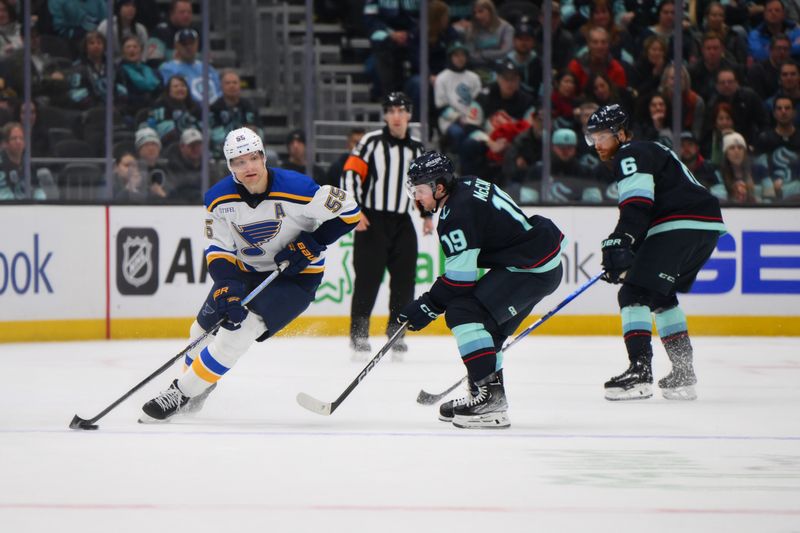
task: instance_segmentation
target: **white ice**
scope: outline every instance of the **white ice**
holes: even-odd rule
[[[602,395],[602,382],[627,366],[621,339],[613,337],[549,337],[532,334],[507,354],[505,367],[511,430],[460,430],[437,420],[435,408],[414,403],[420,387],[438,393],[463,374],[452,338],[414,336],[404,363],[383,360],[329,418],[303,410],[294,400],[301,390],[324,401],[334,401],[364,365],[350,362],[345,338],[276,338],[255,346],[221,382],[201,413],[161,425],[136,424],[140,405],[170,382],[178,367],[157,378],[101,420],[97,432],[67,429],[74,414],[91,418],[183,348],[187,340],[22,344],[0,345],[0,523],[1,532],[168,532],[181,533],[262,531],[281,532],[554,532],[559,531],[800,532],[800,339],[694,337],[699,399],[695,402],[668,401],[658,396],[639,402],[607,402]],[[666,372],[666,355],[656,346],[655,379]],[[375,350],[383,339],[372,338]]]

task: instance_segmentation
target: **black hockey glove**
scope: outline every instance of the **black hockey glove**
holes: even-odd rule
[[[228,279],[215,282],[213,289],[213,298],[215,302],[217,314],[221,317],[226,317],[227,319],[222,326],[230,330],[237,330],[248,314],[248,310],[242,305],[242,301],[248,294],[245,284],[241,281]]]
[[[614,232],[607,239],[602,242],[602,265],[605,271],[602,279],[610,283],[616,284],[621,283],[627,270],[631,267],[634,257],[632,247],[634,240],[632,236],[626,233]]]
[[[287,262],[288,264],[282,274],[290,276],[296,275],[301,272],[326,249],[326,246],[317,242],[312,235],[306,232],[301,232],[295,241],[291,242],[287,247],[276,254],[274,260],[276,264]]]
[[[408,330],[418,331],[424,328],[439,315],[443,311],[433,304],[428,293],[427,293],[408,304],[401,309],[397,319],[399,323],[409,322]]]

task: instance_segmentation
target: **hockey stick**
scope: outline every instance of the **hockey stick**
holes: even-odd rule
[[[365,367],[360,373],[340,395],[336,400],[330,403],[323,402],[305,393],[298,393],[296,399],[299,405],[315,413],[327,416],[331,415],[346,398],[378,363],[381,359],[401,336],[408,326],[408,322],[404,322],[401,326]]]
[[[502,347],[502,351],[506,351],[541,325],[596,282],[601,278],[604,273],[603,271],[591,278],[581,286],[568,296],[553,309],[541,317],[533,324],[524,330],[511,341]],[[431,405],[440,401],[467,379],[466,375],[446,390],[437,394],[431,393],[421,390],[418,396],[417,402],[424,405]]]
[[[96,430],[99,427],[94,423],[102,418],[117,406],[153,379],[165,371],[176,362],[197,346],[210,335],[214,335],[226,319],[222,318],[214,324],[212,328],[206,331],[198,337],[190,342],[188,346],[164,364],[95,416],[89,419],[83,419],[76,414],[68,426],[72,429]],[[273,281],[275,280],[285,267],[286,263],[282,263],[276,270],[265,279],[242,300],[242,306],[246,305]]]

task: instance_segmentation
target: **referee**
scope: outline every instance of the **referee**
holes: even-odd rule
[[[389,317],[386,333],[390,338],[399,328],[396,318],[401,307],[414,298],[417,252],[417,236],[409,214],[414,204],[405,191],[405,178],[410,162],[425,151],[420,141],[410,136],[408,127],[411,117],[411,100],[402,92],[393,92],[384,97],[382,104],[386,126],[363,136],[345,163],[342,176],[344,189],[352,194],[361,207],[361,220],[355,229],[353,262],[355,277],[351,309],[350,337],[354,360],[366,360],[371,350],[368,340],[370,318],[380,286],[384,271],[388,268],[390,279]],[[393,360],[401,360],[407,347],[402,337],[393,346]],[[427,216],[424,220],[424,235],[433,232],[432,219]]]

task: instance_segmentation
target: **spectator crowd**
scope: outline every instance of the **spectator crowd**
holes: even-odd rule
[[[347,32],[369,38],[372,52],[367,64],[376,100],[388,92],[405,91],[417,105],[423,90],[429,92],[431,133],[435,143],[457,161],[461,174],[475,174],[499,184],[522,203],[613,203],[617,192],[611,175],[583,140],[586,120],[597,107],[617,102],[628,110],[635,139],[657,141],[671,147],[699,181],[728,204],[792,203],[800,199],[800,31],[798,2],[786,0],[708,1],[684,2],[685,13],[676,13],[674,0],[552,0],[552,87],[543,87],[542,44],[542,1],[488,0],[429,0],[428,34],[419,35],[419,2],[404,0],[323,0],[316,2],[319,18],[340,18]],[[113,199],[122,202],[199,203],[202,150],[210,151],[212,182],[226,174],[221,145],[228,131],[245,126],[264,136],[256,104],[242,96],[242,81],[235,70],[209,68],[210,127],[208,140],[200,132],[203,87],[199,34],[194,24],[197,1],[172,0],[163,12],[157,0],[116,0],[113,13],[106,13],[106,0],[41,0],[34,3],[30,36],[23,33],[21,1],[0,0],[0,199],[68,199],[62,192],[76,181],[88,186],[103,184],[103,164],[87,165],[76,160],[103,157],[106,136],[113,136]],[[305,133],[294,129],[285,140],[286,168],[304,171],[320,183],[338,184],[343,157],[328,168],[305,168]],[[26,148],[23,131],[23,46],[30,41],[33,102],[30,109],[32,146]],[[543,98],[550,98],[552,126],[549,176],[542,169]],[[672,146],[673,93],[681,80],[680,146]],[[105,86],[109,29],[113,32],[114,88]],[[672,37],[676,15],[682,18],[682,57],[674,59]],[[419,77],[419,50],[423,38],[428,44],[430,77]],[[105,103],[107,91],[114,92],[113,132],[105,132]],[[21,177],[23,153],[29,148],[34,161],[30,185]],[[364,130],[354,129],[347,144],[353,147]],[[38,162],[55,156],[67,163]],[[419,105],[413,106],[414,119],[419,119]]]

